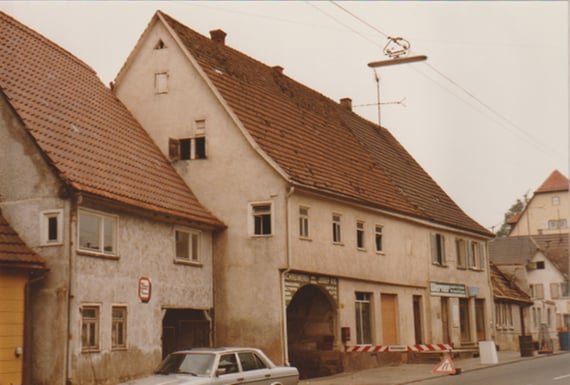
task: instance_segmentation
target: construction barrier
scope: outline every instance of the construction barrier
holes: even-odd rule
[[[366,353],[389,352],[403,352],[407,351],[412,352],[438,352],[451,351],[454,347],[450,344],[418,344],[414,345],[363,345],[345,346],[345,352],[361,352]]]

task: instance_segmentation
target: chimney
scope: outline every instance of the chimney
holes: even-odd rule
[[[347,97],[348,98],[344,98],[340,99],[340,104],[345,108],[350,111],[352,111],[352,99]]]
[[[220,43],[223,45],[225,45],[225,38],[227,35],[224,31],[220,29],[215,29],[217,30],[211,30],[210,33],[211,40],[215,42]]]
[[[271,68],[277,73],[282,74],[284,70],[284,68],[282,66],[276,65]]]

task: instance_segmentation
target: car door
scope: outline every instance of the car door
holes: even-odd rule
[[[241,384],[246,383],[244,375],[241,371],[238,362],[237,357],[235,353],[226,353],[221,355],[218,364],[218,370],[222,369],[224,371],[217,376],[213,382],[213,384],[218,385]]]
[[[249,384],[253,383],[261,385],[268,385],[272,383],[272,375],[271,371],[263,360],[253,351],[245,351],[237,353],[240,362],[244,379],[244,383]]]

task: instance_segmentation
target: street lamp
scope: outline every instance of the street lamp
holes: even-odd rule
[[[368,67],[373,68],[374,69],[375,79],[377,83],[377,94],[378,116],[378,124],[381,125],[380,98],[380,86],[379,84],[380,78],[375,69],[379,67],[423,61],[427,60],[427,56],[423,55],[419,55],[407,57],[410,46],[409,42],[400,37],[388,37],[389,41],[384,48],[384,54],[391,58],[386,60],[376,61],[368,63]]]

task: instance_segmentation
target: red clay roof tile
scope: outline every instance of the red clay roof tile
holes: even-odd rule
[[[558,170],[554,170],[538,189],[534,193],[545,193],[552,192],[569,191],[569,179],[560,172]]]
[[[24,242],[6,220],[0,212],[0,268],[7,267],[16,266],[20,268],[39,269],[45,269],[46,261],[29,247]]]
[[[345,107],[284,75],[279,71],[225,45],[216,43],[188,28],[159,10],[156,15],[163,18],[193,56],[252,137],[267,154],[285,171],[292,182],[298,185],[341,196],[364,204],[488,236],[492,234],[462,211],[386,129],[370,122],[353,113]]]
[[[208,225],[221,226],[221,222],[203,207],[145,131],[127,109],[99,79],[94,71],[84,63],[57,45],[0,11],[0,87],[26,128],[64,181],[79,191],[89,193],[148,210]]]

